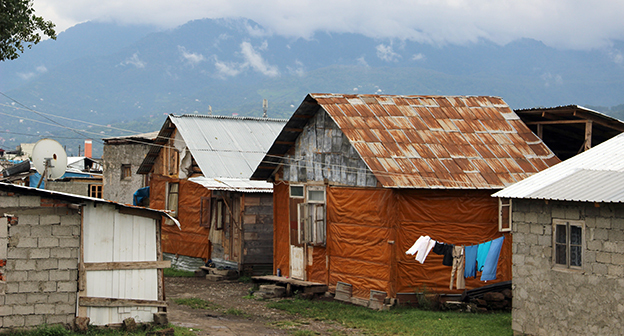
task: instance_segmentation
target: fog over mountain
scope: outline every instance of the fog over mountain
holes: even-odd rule
[[[0,112],[2,116],[0,147],[11,148],[20,142],[34,142],[40,136],[83,138],[87,136],[96,139],[111,136],[159,129],[167,113],[206,113],[262,116],[262,99],[269,100],[269,116],[287,118],[309,92],[403,94],[498,95],[514,108],[576,104],[594,106],[617,116],[619,108],[606,108],[624,103],[624,79],[624,42],[615,42],[607,48],[586,50],[565,50],[552,48],[532,39],[519,39],[503,45],[484,40],[462,45],[436,45],[396,39],[376,39],[357,34],[316,32],[310,39],[286,37],[270,33],[255,22],[245,19],[203,19],[189,22],[176,28],[164,31],[148,25],[122,26],[110,23],[85,22],[60,33],[57,41],[45,41],[24,53],[18,60],[0,63],[0,91],[16,101],[0,95]],[[114,126],[128,131],[81,123],[74,120]],[[81,140],[67,138],[68,147],[73,150]],[[81,130],[72,131],[59,127],[55,123]],[[51,115],[45,117],[27,109]],[[40,120],[46,123],[38,123],[28,119]]]

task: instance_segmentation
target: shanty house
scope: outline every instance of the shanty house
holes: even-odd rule
[[[137,172],[149,175],[150,187],[150,207],[169,210],[181,222],[181,230],[175,227],[166,227],[163,231],[163,251],[170,254],[201,258],[205,261],[226,262],[242,271],[256,272],[260,269],[272,269],[273,235],[272,184],[262,181],[250,181],[251,173],[264,157],[268,149],[286,121],[280,119],[194,115],[170,116],[163,125],[155,142]]]
[[[45,324],[72,323],[76,317],[89,318],[92,325],[118,324],[128,317],[132,317],[139,322],[153,322],[156,315],[166,314],[162,269],[170,266],[169,262],[163,261],[160,246],[160,224],[165,212],[144,208],[134,207],[94,198],[4,183],[0,183],[0,323],[0,329],[28,327]]]
[[[513,237],[513,292],[512,329],[516,332],[532,335],[621,335],[624,327],[622,296],[624,292],[624,178],[624,133],[525,180],[497,192],[494,196],[511,200]]]
[[[477,244],[505,236],[497,268],[496,281],[511,280],[511,240],[506,227],[499,228],[498,202],[489,195],[560,161],[526,126],[501,98],[492,97],[309,94],[278,136],[252,178],[272,181],[274,185],[274,269],[293,278],[328,284],[331,288],[339,282],[351,285],[353,295],[368,299],[370,290],[381,291],[393,298],[403,294],[426,291],[457,293],[449,290],[451,268],[442,265],[442,256],[431,253],[422,265],[405,253],[420,236],[429,236],[436,241],[458,245]],[[484,283],[472,278],[466,280],[466,289],[481,287]]]

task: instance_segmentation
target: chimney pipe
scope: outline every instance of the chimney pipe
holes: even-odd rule
[[[92,140],[90,139],[86,139],[85,142],[84,156],[88,158],[92,158]]]

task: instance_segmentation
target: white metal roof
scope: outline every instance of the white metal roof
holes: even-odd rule
[[[187,115],[177,116],[171,115],[170,119],[175,125],[205,177],[214,178],[235,178],[248,179],[262,160],[275,139],[287,121],[282,119],[254,118],[240,118],[217,116],[205,116]]]
[[[252,181],[248,179],[217,178],[216,178],[194,177],[188,180],[198,184],[199,184],[211,190],[215,190],[234,191],[250,193],[272,193],[273,189],[273,184],[266,181]]]
[[[493,197],[539,199],[573,201],[594,202],[624,202],[624,133],[623,133],[593,148],[508,187],[494,194]]]

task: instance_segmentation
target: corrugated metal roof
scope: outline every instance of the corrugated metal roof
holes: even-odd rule
[[[286,125],[253,177],[257,179],[267,179],[280,162],[279,156],[287,152],[309,118],[317,112],[319,106],[327,112],[344,133],[372,172],[384,187],[397,188],[423,188],[498,189],[519,181],[534,173],[559,162],[557,158],[540,139],[536,137],[501,98],[484,96],[414,96],[309,94]]]
[[[248,179],[217,178],[195,177],[193,178],[189,178],[189,181],[199,184],[211,190],[216,190],[233,191],[251,193],[272,193],[273,189],[273,184],[266,181],[252,181]]]
[[[285,124],[287,120],[279,119],[237,117],[184,115],[179,116],[172,115],[168,117],[175,126],[205,177],[218,178],[237,178],[248,179],[264,157],[267,151]]]
[[[624,152],[624,133],[613,138],[587,151],[573,157],[494,194],[495,197],[540,199],[570,201],[597,202],[624,202]]]

